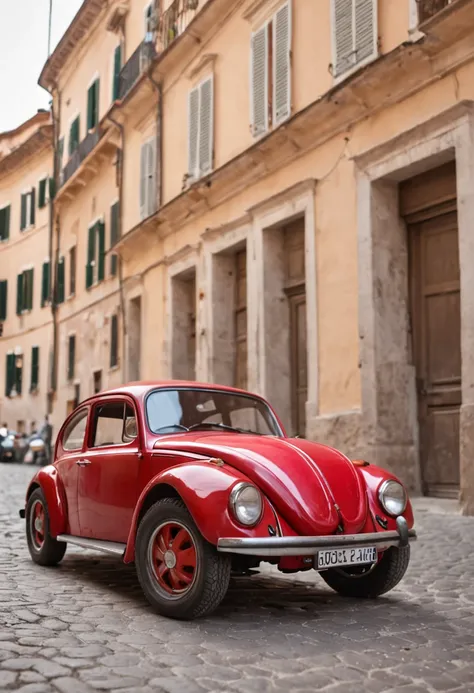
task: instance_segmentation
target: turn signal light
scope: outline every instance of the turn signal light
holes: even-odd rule
[[[356,466],[362,467],[369,466],[370,464],[370,463],[364,460],[352,460],[352,463]]]

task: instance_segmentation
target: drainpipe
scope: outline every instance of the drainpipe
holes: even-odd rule
[[[122,258],[118,255],[117,260],[119,287],[119,291],[122,319],[121,323],[122,331],[123,350],[122,369],[122,378],[123,382],[128,382],[128,358],[127,327],[123,273]],[[121,146],[117,156],[117,183],[119,194],[119,217],[118,221],[119,233],[119,239],[123,234],[123,195],[124,161],[124,151],[125,139],[124,126],[109,115],[109,120],[119,129]]]
[[[51,88],[52,104],[51,112],[52,114],[53,136],[53,178],[54,184],[52,194],[50,189],[49,202],[49,236],[50,280],[50,293],[49,297],[51,307],[53,327],[53,344],[50,377],[50,389],[47,396],[47,408],[48,414],[52,414],[52,401],[57,389],[58,341],[57,306],[56,301],[55,282],[57,259],[59,252],[59,241],[60,233],[59,214],[56,210],[55,199],[59,184],[58,147],[60,127],[60,117],[61,95],[56,84]],[[56,229],[56,262],[53,258],[54,244],[54,232]],[[57,114],[55,110],[55,93],[57,97]],[[54,272],[54,282],[53,279],[53,270]]]
[[[163,117],[162,113],[163,92],[162,83],[157,83],[153,78],[150,72],[148,72],[148,77],[156,91],[158,96],[157,111],[156,145],[156,163],[155,167],[156,171],[156,211],[161,207],[163,196],[163,187],[162,164],[163,155],[162,152],[163,130]]]

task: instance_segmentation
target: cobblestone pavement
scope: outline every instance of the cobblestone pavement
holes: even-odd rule
[[[385,597],[371,602],[345,599],[331,592],[316,573],[299,581],[269,574],[233,580],[227,599],[210,618],[189,623],[173,622],[153,613],[142,596],[133,568],[113,558],[69,547],[60,568],[40,568],[30,561],[24,538],[24,523],[17,515],[32,468],[0,464],[0,690],[33,693],[90,693],[97,691],[121,691],[125,693],[171,693],[299,691],[334,693],[411,693],[443,691],[474,691],[474,518],[419,512],[416,522],[421,538],[413,547],[411,566],[401,586]]]

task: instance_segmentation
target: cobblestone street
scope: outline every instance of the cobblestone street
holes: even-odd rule
[[[323,691],[329,693],[407,693],[474,690],[474,518],[420,511],[416,515],[420,540],[413,545],[411,565],[404,581],[392,593],[375,601],[356,601],[342,598],[330,591],[316,573],[296,581],[293,576],[277,577],[268,571],[252,578],[234,579],[224,604],[208,619],[187,623],[171,621],[154,614],[143,598],[132,566],[123,566],[118,559],[69,547],[61,566],[55,569],[41,568],[31,563],[24,538],[24,523],[17,514],[34,468],[0,464],[0,691],[35,693],[89,693],[100,690],[142,693],[191,693],[233,691],[245,693],[273,691]]]

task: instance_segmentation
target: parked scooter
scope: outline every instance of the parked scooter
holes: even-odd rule
[[[23,459],[24,463],[29,464],[37,464],[43,466],[48,465],[48,457],[46,445],[40,434],[35,432],[29,437],[27,449]]]
[[[15,462],[16,460],[15,438],[15,434],[12,432],[7,432],[7,435],[2,437],[0,441],[0,462]]]

